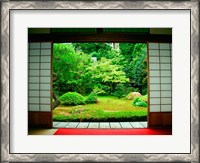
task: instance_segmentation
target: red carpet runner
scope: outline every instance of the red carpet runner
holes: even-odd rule
[[[170,129],[151,129],[147,128],[143,129],[142,128],[134,129],[87,129],[69,128],[60,128],[53,134],[56,135],[172,135],[172,130]]]

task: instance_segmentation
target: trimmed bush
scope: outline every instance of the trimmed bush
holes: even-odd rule
[[[85,104],[85,103],[84,99],[82,95],[76,92],[70,92],[66,93],[60,97],[60,99],[63,105],[72,106],[80,105]]]
[[[148,94],[145,95],[140,97],[140,99],[146,103],[148,103]]]
[[[88,104],[94,103],[98,103],[99,101],[96,95],[97,94],[92,93],[86,98],[85,102]]]
[[[145,96],[137,97],[135,98],[132,104],[135,106],[142,107],[147,107],[148,105],[148,98],[146,94]]]

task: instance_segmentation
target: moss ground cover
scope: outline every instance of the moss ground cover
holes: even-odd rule
[[[147,120],[147,107],[137,107],[132,105],[132,100],[122,99],[118,99],[117,97],[107,96],[101,96],[97,98],[101,101],[98,103],[90,104],[74,106],[68,106],[60,105],[55,109],[53,111],[53,120],[56,121],[79,121],[77,122],[84,121],[90,122],[101,121],[108,121],[112,122],[117,121],[143,121]]]

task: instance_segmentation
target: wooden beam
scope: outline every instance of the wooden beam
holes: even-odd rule
[[[28,127],[46,128],[51,128],[53,127],[53,123],[52,112],[35,112],[37,111],[31,112],[29,110],[28,115]]]
[[[148,119],[148,127],[162,127],[166,126],[171,127],[172,125],[172,112],[149,112]]]
[[[141,34],[121,33],[104,33],[98,32],[100,33],[78,33],[80,34],[74,33],[70,34],[66,33],[62,34],[58,33],[59,34],[29,34],[28,37],[28,41],[31,42],[38,42],[52,41],[56,43],[67,42],[131,42],[142,43],[151,42],[170,43],[172,42],[172,36],[170,35],[159,35]]]

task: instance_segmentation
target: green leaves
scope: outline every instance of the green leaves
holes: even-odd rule
[[[109,58],[112,56],[108,53],[111,52],[112,48],[109,44],[105,43],[73,43],[73,47],[74,47],[76,51],[81,51],[86,54],[90,55],[92,57],[96,57],[98,61],[99,59],[100,61],[101,57],[104,57]]]
[[[58,95],[61,95],[66,92],[70,91],[74,91],[78,92],[82,94],[88,93],[93,89],[89,87],[91,83],[89,79],[90,79],[91,74],[88,72],[87,67],[91,65],[92,63],[91,57],[81,52],[79,53],[75,52],[74,47],[70,44],[54,44],[53,66],[53,72],[57,74],[58,78],[58,80],[57,81],[53,83],[53,88]]]
[[[92,93],[86,98],[85,102],[88,104],[94,103],[98,103],[99,102],[96,94]]]
[[[148,97],[146,94],[145,96],[137,97],[135,98],[132,104],[135,106],[142,107],[147,107],[148,105]]]
[[[96,79],[100,79],[102,81],[100,82],[109,83],[125,83],[129,81],[128,77],[127,79],[124,72],[120,70],[122,68],[118,65],[113,65],[111,62],[111,60],[105,58],[101,58],[100,62],[99,60],[96,66],[95,64],[92,70],[91,68],[92,72],[92,78]]]
[[[143,87],[143,89],[147,88],[147,53],[146,44],[144,44],[138,43],[140,44],[135,44],[133,52],[133,58],[128,67],[128,71],[127,75],[133,83],[134,83],[135,87]],[[139,91],[142,92],[142,90]]]
[[[115,50],[111,45],[111,43],[77,43],[69,44],[64,43],[60,44],[54,44],[53,67],[53,72],[58,76],[57,80],[53,84],[53,89],[56,94],[61,95],[69,91],[75,91],[83,95],[89,94],[97,85],[102,85],[99,87],[109,87],[109,91],[105,93],[111,94],[115,92],[115,87],[119,84],[127,84],[129,83],[132,87],[140,89],[140,93],[146,93],[147,89],[147,79],[146,44],[119,43],[120,50]]]
[[[85,104],[85,102],[83,96],[81,94],[74,92],[69,92],[67,93],[66,93],[60,97],[61,102],[63,103],[61,104],[68,105],[80,105]]]

